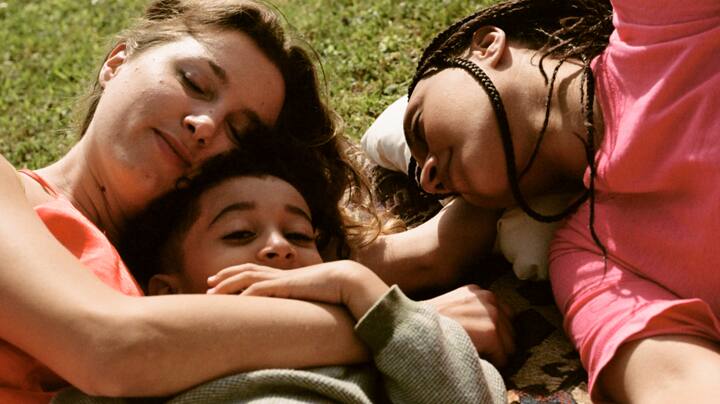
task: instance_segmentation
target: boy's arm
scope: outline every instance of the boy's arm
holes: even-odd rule
[[[210,283],[214,286],[214,293],[231,293],[243,290],[242,295],[259,295],[311,300],[345,305],[355,319],[360,319],[356,327],[359,337],[368,344],[378,368],[386,378],[386,386],[394,402],[424,403],[449,402],[504,402],[505,389],[502,380],[492,365],[480,359],[470,338],[458,323],[440,315],[428,304],[418,303],[406,298],[396,285],[390,288],[369,269],[353,261],[337,261],[291,270],[281,271],[252,264],[247,264],[220,271]],[[482,304],[482,299],[462,299],[472,308]]]
[[[500,374],[491,364],[479,358],[469,337],[456,322],[440,315],[429,305],[411,301],[395,285],[366,313],[356,326],[356,332],[369,347],[377,367],[383,375],[387,392],[393,403],[506,403],[506,390]]]

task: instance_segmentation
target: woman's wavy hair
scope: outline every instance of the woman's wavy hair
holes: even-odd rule
[[[590,65],[593,58],[601,53],[608,45],[609,37],[613,30],[612,19],[612,8],[609,0],[512,0],[496,3],[458,21],[436,36],[424,51],[417,65],[416,72],[410,84],[408,92],[410,96],[420,80],[448,67],[461,67],[475,76],[489,94],[497,115],[505,114],[499,95],[486,75],[464,60],[476,30],[483,26],[492,25],[501,28],[506,34],[508,40],[536,50],[539,56],[538,68],[548,88],[545,103],[545,118],[531,157],[517,175],[509,130],[502,133],[509,182],[517,203],[528,215],[540,221],[557,221],[578,208],[586,199],[590,198],[590,225],[593,238],[598,246],[605,251],[593,228],[594,216],[595,147],[595,128],[593,120],[594,82]],[[531,208],[519,190],[519,181],[532,165],[536,157],[549,121],[550,107],[556,79],[560,66],[570,59],[583,64],[583,84],[581,98],[584,113],[586,133],[585,138],[577,136],[584,144],[591,175],[589,190],[562,212],[554,215],[544,215]],[[548,58],[559,60],[549,79],[543,63]],[[499,122],[506,118],[498,116]]]

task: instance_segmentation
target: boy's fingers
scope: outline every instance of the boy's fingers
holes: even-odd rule
[[[209,294],[228,294],[237,293],[248,288],[255,283],[272,279],[277,276],[276,273],[270,272],[266,272],[246,271],[234,275],[224,279],[218,280],[216,285],[212,286],[207,292]]]
[[[214,275],[209,277],[207,281],[209,287],[213,287],[217,286],[223,281],[232,277],[239,276],[245,273],[274,273],[281,272],[282,270],[258,265],[249,263],[251,264],[244,264],[225,268]]]

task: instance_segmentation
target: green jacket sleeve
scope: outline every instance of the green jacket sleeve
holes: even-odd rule
[[[410,300],[394,285],[360,320],[355,327],[357,334],[369,346],[378,370],[382,373],[388,396],[393,403],[506,403],[506,390],[500,374],[493,366],[479,357],[468,335],[458,323],[439,314],[429,305]]]

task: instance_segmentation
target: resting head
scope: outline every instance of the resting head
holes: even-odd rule
[[[185,231],[173,236],[172,241],[161,250],[166,265],[161,268],[162,272],[151,276],[148,286],[148,294],[189,293],[205,293],[208,288],[206,279],[226,267],[247,263],[254,263],[280,269],[291,269],[322,262],[316,243],[315,230],[309,207],[299,191],[288,182],[272,175],[248,175],[231,177],[205,190],[197,199],[192,207],[192,218],[187,225]]]
[[[409,101],[404,120],[405,135],[417,168],[411,173],[426,192],[437,194],[457,193],[474,205],[495,208],[519,205],[525,209],[524,196],[560,189],[568,182],[578,187],[587,162],[585,144],[595,145],[596,139],[588,139],[585,127],[589,118],[584,112],[586,107],[595,103],[587,90],[592,83],[589,61],[605,48],[612,28],[610,2],[600,1],[519,0],[499,2],[459,21],[433,39],[422,55],[409,89]]]
[[[176,291],[205,293],[207,277],[228,266],[251,262],[284,269],[314,264],[322,261],[319,251],[347,245],[345,214],[339,205],[340,200],[331,198],[325,190],[331,180],[323,168],[307,164],[307,151],[292,149],[263,139],[209,160],[197,173],[182,183],[180,187],[155,201],[131,222],[120,246],[121,255],[142,287],[153,294],[171,287]]]
[[[150,4],[144,16],[132,27],[121,33],[101,66],[79,125],[82,147],[78,149],[111,202],[121,207],[127,217],[141,209],[152,199],[173,188],[177,181],[209,158],[234,148],[245,135],[258,129],[274,128],[278,136],[288,136],[296,143],[316,149],[312,159],[338,168],[332,172],[346,170],[334,115],[325,105],[316,75],[316,61],[301,43],[292,39],[275,11],[258,2],[246,0],[157,0]],[[347,174],[335,177],[331,189],[336,192],[348,186]]]

